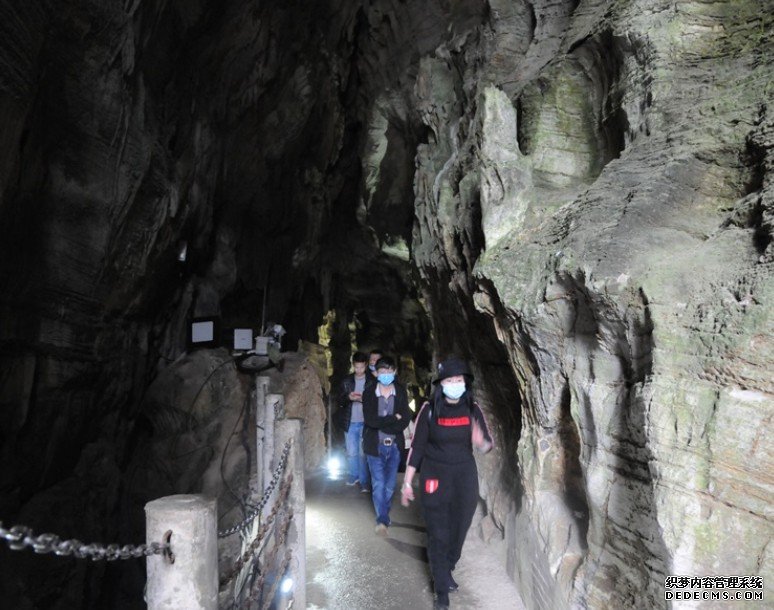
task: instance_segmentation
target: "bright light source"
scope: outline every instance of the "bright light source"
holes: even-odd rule
[[[289,577],[286,577],[282,582],[280,588],[281,592],[283,593],[287,593],[292,589],[294,582],[293,584],[293,579]]]
[[[414,399],[413,398],[409,401],[409,405],[408,405],[411,411],[414,412],[416,411],[416,404]]]
[[[179,245],[177,258],[179,262],[185,262],[187,257],[187,242],[181,241]]]
[[[328,478],[332,480],[338,479],[341,473],[341,460],[337,457],[333,456],[328,459],[327,465],[328,473]]]

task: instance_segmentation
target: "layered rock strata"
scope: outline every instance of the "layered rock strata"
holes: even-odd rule
[[[497,338],[505,347],[520,389],[522,430],[517,453],[524,498],[506,510],[484,491],[491,516],[506,540],[509,567],[531,607],[661,607],[665,574],[764,574],[772,571],[772,453],[765,441],[774,407],[772,322],[771,167],[772,14],[758,3],[636,2],[490,3],[489,19],[460,42],[446,43],[420,60],[415,92],[429,140],[418,147],[413,258],[429,285],[437,284],[442,269],[449,290],[437,292],[430,308],[476,309],[491,319]],[[488,405],[499,421],[516,403]],[[436,320],[436,334],[461,332]],[[529,33],[526,38],[510,38],[504,31]]]

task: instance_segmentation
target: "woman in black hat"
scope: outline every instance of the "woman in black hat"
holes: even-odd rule
[[[449,607],[449,592],[458,590],[451,574],[460,556],[465,537],[472,521],[478,499],[478,477],[473,448],[485,453],[491,450],[493,443],[481,409],[473,400],[470,388],[473,377],[466,362],[456,358],[451,358],[438,364],[435,390],[430,400],[424,404],[417,417],[414,437],[408,459],[404,482],[401,491],[401,503],[405,506],[414,499],[412,480],[421,464],[420,486],[428,539],[428,554],[435,592],[435,609],[444,609]]]

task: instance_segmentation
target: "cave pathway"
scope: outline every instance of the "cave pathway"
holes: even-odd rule
[[[402,507],[396,495],[391,513],[392,524],[386,539],[374,533],[375,521],[370,494],[360,493],[359,488],[346,486],[342,480],[330,480],[322,472],[306,480],[307,608],[318,610],[397,610],[432,608],[432,594],[425,548],[426,536],[418,499],[407,508]],[[525,609],[515,584],[506,575],[502,560],[477,537],[472,527],[454,576],[461,588],[450,596],[451,608],[479,610]]]

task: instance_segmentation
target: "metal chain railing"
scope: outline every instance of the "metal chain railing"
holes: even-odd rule
[[[277,577],[275,579],[268,594],[264,596],[264,589],[266,578],[269,572],[267,568],[275,563],[278,552],[286,540],[290,524],[293,518],[293,511],[289,510],[285,518],[278,528],[276,543],[265,559],[264,566],[257,581],[253,586],[251,594],[243,601],[235,606],[238,608],[249,608],[251,604],[257,603],[263,598],[263,608],[267,608],[273,599],[276,587],[281,579],[279,576],[283,574],[290,560],[292,554],[290,549],[286,549],[281,569],[276,572]]]
[[[288,497],[293,479],[292,473],[290,473],[280,488],[279,494],[271,513],[267,516],[266,520],[261,526],[255,537],[248,547],[243,553],[235,562],[231,569],[222,576],[220,580],[220,586],[223,587],[236,577],[236,576],[249,561],[256,558],[259,553],[258,550],[262,543],[280,509]]]
[[[0,537],[6,541],[11,550],[21,550],[29,546],[37,554],[53,553],[59,556],[68,556],[72,555],[77,558],[89,558],[93,561],[107,560],[106,561],[122,560],[145,557],[158,554],[170,554],[169,538],[172,532],[167,532],[164,543],[154,542],[150,544],[130,545],[121,546],[116,544],[105,545],[98,543],[86,544],[76,539],[63,540],[58,536],[50,533],[46,533],[35,536],[31,528],[18,525],[5,529],[0,521]]]
[[[252,511],[240,522],[229,528],[218,532],[218,538],[224,538],[247,529],[261,512],[268,502],[282,475],[287,462],[291,446],[291,441],[287,441],[284,446],[278,463],[272,475],[272,479],[266,488],[260,501]]]
[[[265,596],[262,610],[268,610],[270,607],[273,601],[276,590],[282,579],[278,577],[273,582],[267,595]],[[278,576],[284,574],[289,564],[292,557],[292,550],[287,549],[283,561],[277,572]]]

